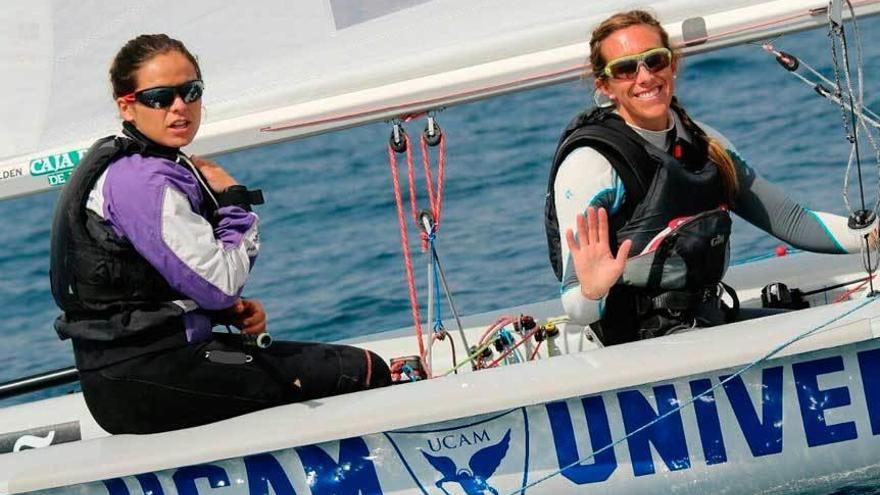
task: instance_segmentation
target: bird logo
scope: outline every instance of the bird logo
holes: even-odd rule
[[[442,476],[434,485],[448,495],[448,491],[442,486],[447,483],[458,483],[467,495],[484,495],[489,494],[498,495],[498,491],[488,483],[488,479],[493,475],[508,452],[510,441],[511,429],[508,429],[503,438],[497,443],[484,448],[474,453],[470,458],[467,469],[459,469],[451,458],[444,456],[433,456],[420,449],[422,454],[435,470],[439,472]]]

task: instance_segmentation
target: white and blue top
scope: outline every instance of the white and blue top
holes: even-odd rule
[[[848,229],[846,217],[807,209],[787,196],[784,191],[756,174],[726,138],[712,127],[697,123],[709,136],[718,139],[725,147],[732,158],[736,168],[739,188],[730,210],[762,230],[797,248],[809,251],[828,253],[851,253],[860,251],[863,240]],[[599,320],[603,315],[604,299],[592,300],[582,295],[564,235],[568,229],[576,230],[576,216],[585,212],[588,206],[605,208],[611,218],[619,212],[626,194],[623,183],[608,160],[598,151],[590,147],[581,147],[569,153],[560,166],[554,183],[555,201],[559,225],[559,233],[564,265],[561,289],[563,307],[571,322],[580,325],[586,325]],[[670,149],[670,140],[678,136],[690,142],[692,137],[675,113],[671,111],[669,129],[654,131],[629,126],[651,144],[661,149]]]

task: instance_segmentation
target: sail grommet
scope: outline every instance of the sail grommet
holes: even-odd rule
[[[433,116],[428,116],[426,126],[423,132],[427,146],[436,147],[440,142],[442,138],[442,131]]]
[[[405,131],[400,123],[396,123],[392,125],[391,134],[389,140],[389,144],[392,150],[397,153],[405,153],[407,150],[407,141],[405,137]]]

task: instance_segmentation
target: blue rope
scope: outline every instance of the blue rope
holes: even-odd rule
[[[680,412],[681,410],[713,392],[731,380],[769,359],[787,347],[852,314],[876,300],[875,298],[868,298],[864,302],[818,326],[804,332],[786,341],[774,348],[763,356],[753,361],[729,377],[701,393],[684,402],[674,409],[667,412],[639,428],[583,458],[575,461],[518,489],[513,491],[508,495],[523,494],[525,490],[560,474],[565,470],[587,461],[599,454],[620,444],[636,434],[641,432],[654,425],[671,415]]]
[[[407,375],[410,379],[411,382],[415,382],[419,380],[419,379],[413,368],[409,365],[405,364],[401,367],[401,371],[407,374]]]
[[[512,346],[515,342],[513,335],[510,330],[507,329],[507,327],[502,327],[498,333],[498,339],[500,339],[502,344],[506,347]]]
[[[502,327],[498,333],[495,340],[499,341],[505,349],[515,344],[515,339],[512,332],[506,327]],[[515,364],[521,362],[521,355],[517,356],[519,350],[515,350],[505,358],[505,364]]]
[[[430,245],[430,254],[432,262],[432,269],[434,296],[435,311],[434,312],[435,315],[433,327],[433,332],[440,332],[445,329],[441,315],[441,310],[442,306],[441,301],[441,286],[439,274],[439,267],[434,244],[436,237],[435,232],[431,232],[427,237]]]

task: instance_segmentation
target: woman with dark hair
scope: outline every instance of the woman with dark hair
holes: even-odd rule
[[[723,290],[721,282],[729,260],[730,210],[770,234],[803,250],[828,253],[858,252],[865,241],[847,230],[847,218],[802,208],[778,188],[760,178],[720,133],[691,119],[674,97],[678,57],[660,23],[649,13],[637,10],[613,15],[594,29],[590,42],[590,63],[597,96],[607,103],[578,115],[565,130],[556,151],[548,188],[545,219],[551,262],[562,285],[562,302],[573,323],[592,326],[605,346],[656,336],[686,328],[719,324],[736,318],[735,311],[721,303]]]
[[[266,333],[266,314],[260,301],[240,297],[259,250],[258,219],[250,205],[262,202],[261,195],[242,186],[215,162],[185,155],[180,149],[193,141],[200,126],[204,85],[198,61],[181,43],[163,34],[139,36],[124,45],[109,69],[114,98],[124,123],[121,135],[104,138],[93,145],[64,188],[56,208],[52,234],[51,277],[53,296],[63,312],[54,325],[61,339],[71,338],[85,401],[98,424],[110,433],[152,433],[204,424],[272,406],[387,385],[390,381],[389,369],[379,356],[356,347],[281,341],[263,349],[252,342]],[[213,325],[235,325],[243,336],[212,332]]]

